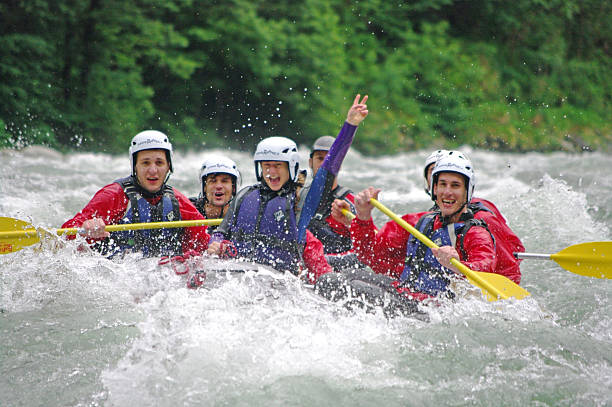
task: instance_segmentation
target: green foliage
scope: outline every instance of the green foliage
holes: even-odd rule
[[[611,144],[612,57],[610,52],[612,3],[598,0],[470,0],[357,1],[325,0],[284,1],[278,0],[142,0],[134,1],[11,0],[0,5],[0,145],[18,147],[33,143],[110,152],[124,152],[131,137],[140,130],[154,128],[168,133],[176,147],[188,149],[227,146],[249,150],[263,137],[278,135],[288,136],[300,143],[309,143],[322,134],[335,135],[355,94],[369,94],[370,114],[354,143],[357,149],[374,154],[430,147],[451,147],[465,144],[511,151],[609,149]]]
[[[2,120],[1,118],[0,120],[0,147],[4,148],[12,146],[12,142],[10,134],[6,131],[6,126]]]

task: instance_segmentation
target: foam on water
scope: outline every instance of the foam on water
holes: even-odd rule
[[[525,228],[529,227],[531,232],[524,241],[529,244],[533,240],[544,240],[549,244],[550,250],[558,251],[569,244],[584,241],[595,241],[608,239],[609,233],[607,225],[594,221],[589,212],[590,208],[584,193],[573,191],[564,181],[551,178],[549,174],[545,174],[537,185],[514,204],[522,213],[522,222]],[[534,219],[552,219],[556,222],[529,222]]]
[[[263,405],[265,400],[279,395],[270,392],[276,385],[293,395],[305,383],[330,383],[331,388],[342,388],[349,383],[368,391],[381,391],[386,388],[408,389],[419,383],[396,372],[398,362],[393,360],[393,354],[401,360],[407,357],[401,350],[411,346],[410,354],[437,347],[437,341],[417,336],[423,343],[413,343],[415,332],[426,330],[438,334],[454,326],[467,327],[471,318],[479,325],[483,319],[494,324],[500,321],[532,322],[551,317],[543,314],[534,300],[499,304],[485,303],[475,298],[431,308],[432,324],[404,318],[388,321],[382,315],[348,312],[336,304],[329,304],[304,289],[293,277],[271,276],[265,283],[257,277],[245,284],[250,276],[230,277],[225,284],[205,292],[182,289],[161,291],[139,305],[146,318],[138,326],[141,333],[124,358],[114,368],[103,371],[102,378],[110,405],[127,405],[140,402],[164,405],[232,404],[236,401],[250,400],[254,405]]]

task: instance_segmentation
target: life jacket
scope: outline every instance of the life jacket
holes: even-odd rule
[[[297,225],[295,211],[295,195],[292,191],[276,192],[268,190],[262,191],[262,185],[254,185],[240,191],[237,196],[236,209],[233,216],[231,230],[231,239],[236,249],[238,257],[243,257],[262,264],[268,265],[280,271],[289,271],[297,275],[299,272],[303,248],[298,242]]]
[[[189,199],[191,202],[202,215],[206,220],[205,202],[204,198],[200,197],[190,197]]]
[[[326,220],[331,214],[331,207],[334,200],[339,199],[344,200],[349,203],[350,209],[352,213],[356,213],[354,205],[347,197],[352,192],[348,187],[338,186],[328,194],[323,193],[316,211],[311,220],[308,226],[309,231],[322,242],[325,254],[338,253],[344,253],[352,250],[352,244],[350,236],[343,236],[335,232]],[[301,192],[297,208],[298,213],[301,213],[305,200],[310,188],[310,185],[304,188]]]
[[[205,204],[206,202],[204,198],[200,197],[190,197],[189,199],[196,208],[204,218],[204,219],[208,219],[207,215],[206,214]],[[208,225],[207,228],[207,233],[212,234],[218,227],[218,225]]]
[[[403,271],[400,277],[401,286],[407,286],[412,290],[434,296],[444,294],[451,298],[455,296],[449,291],[450,277],[454,275],[453,271],[442,266],[435,257],[431,249],[414,237],[410,236],[406,250],[406,257]],[[439,246],[445,246],[458,247],[462,259],[467,260],[468,255],[464,247],[464,238],[470,228],[475,226],[488,228],[484,221],[474,218],[472,213],[469,211],[462,215],[459,222],[449,224],[433,231],[435,217],[441,214],[437,212],[432,212],[421,217],[416,225],[417,229]],[[457,237],[460,241],[457,246]]]
[[[136,185],[132,177],[127,177],[114,181],[121,186],[129,201],[126,211],[119,222],[121,224],[175,221],[182,220],[178,201],[174,194],[173,188],[165,184],[160,192],[161,198],[156,205],[151,205],[142,195],[141,188]],[[178,255],[182,253],[182,246],[183,228],[162,228],[160,229],[152,229],[134,230],[111,232],[110,241],[112,245],[112,256],[120,252],[131,251],[141,251],[145,257]]]
[[[504,224],[507,224],[507,220],[498,208],[491,201],[481,198],[475,197],[471,200],[470,204],[474,208],[479,208],[491,213],[501,220],[502,220]]]
[[[492,202],[481,198],[473,198],[468,207],[474,214],[476,218],[488,218],[488,225],[490,233],[494,236],[496,244],[496,260],[497,258],[495,273],[502,275],[519,284],[521,279],[520,264],[522,260],[514,257],[514,252],[524,252],[526,249],[516,234],[510,229],[504,216]],[[435,205],[430,210],[436,212],[439,208]]]

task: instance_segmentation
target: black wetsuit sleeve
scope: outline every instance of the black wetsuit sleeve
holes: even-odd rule
[[[313,219],[307,228],[324,244],[324,250],[326,254],[333,253],[342,253],[351,250],[352,244],[350,236],[343,236],[333,231],[331,227],[325,219]]]

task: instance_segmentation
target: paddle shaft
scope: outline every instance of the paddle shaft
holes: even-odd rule
[[[547,260],[551,260],[551,254],[532,253],[514,252],[513,255],[518,259],[530,259]]]
[[[455,258],[453,258],[449,261],[462,272],[467,277],[477,283],[480,288],[486,290],[493,298],[507,299],[511,297],[484,279],[480,277],[479,273],[470,269]],[[426,236],[375,199],[371,197],[370,201],[373,206],[380,210],[401,226],[428,247],[432,249],[439,247]],[[520,294],[523,295],[530,295],[526,290],[520,289]],[[520,288],[516,283],[515,286]]]
[[[171,228],[194,227],[200,226],[217,225],[221,223],[222,219],[201,219],[199,220],[191,220],[168,222],[161,222],[139,223],[128,224],[110,225],[105,226],[105,230],[109,232],[132,230]],[[38,234],[37,230],[33,228],[29,229],[10,231],[4,231],[0,232],[0,239],[8,239],[24,237],[24,238],[37,236]],[[58,235],[76,235],[84,230],[80,228],[61,228],[54,231]]]
[[[348,219],[352,221],[356,216],[356,215],[346,209],[343,208],[341,211],[344,216]]]

